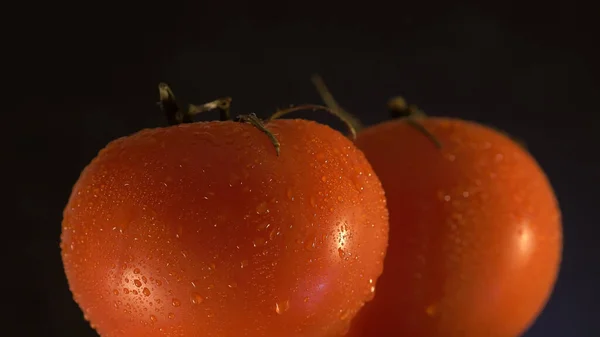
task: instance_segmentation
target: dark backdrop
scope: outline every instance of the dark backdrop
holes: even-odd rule
[[[3,67],[5,122],[9,158],[3,156],[3,165],[11,171],[4,179],[10,190],[7,214],[16,214],[5,223],[3,293],[5,336],[94,336],[69,293],[61,265],[59,243],[61,212],[80,171],[106,142],[140,129],[167,123],[156,107],[158,81],[168,81],[180,98],[199,103],[227,95],[234,96],[234,113],[257,112],[261,117],[291,103],[321,103],[309,80],[311,72],[321,72],[341,103],[369,124],[385,119],[384,102],[393,95],[402,94],[431,114],[455,116],[493,124],[524,140],[551,178],[564,212],[565,247],[564,262],[554,296],[526,337],[600,337],[598,309],[599,260],[595,210],[599,184],[597,126],[592,117],[597,112],[599,91],[594,10],[580,7],[572,2],[508,5],[490,7],[424,3],[396,3],[384,8],[371,2],[347,3],[329,8],[282,4],[195,4],[178,7],[163,1],[133,8],[125,4],[25,4],[3,9]],[[308,116],[341,129],[339,121],[315,114]]]

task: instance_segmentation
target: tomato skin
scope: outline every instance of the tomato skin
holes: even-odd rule
[[[427,118],[420,121],[425,128],[442,143],[439,150],[430,139],[402,120],[391,121],[371,127],[359,133],[356,144],[364,152],[384,186],[390,214],[390,241],[383,274],[378,281],[376,298],[365,306],[353,322],[350,337],[392,336],[433,337],[517,337],[530,325],[544,306],[552,290],[559,268],[562,251],[562,231],[560,210],[550,184],[542,170],[531,156],[511,139],[489,128],[472,122],[446,118]]]
[[[207,337],[236,336],[336,336],[345,332],[351,319],[364,303],[372,298],[371,286],[381,274],[387,245],[388,217],[384,193],[379,181],[361,152],[340,133],[317,123],[300,120],[277,120],[266,124],[282,144],[279,158],[267,136],[251,125],[233,122],[196,123],[143,131],[110,143],[85,169],[75,185],[64,214],[61,248],[65,270],[74,298],[102,337],[203,336]]]

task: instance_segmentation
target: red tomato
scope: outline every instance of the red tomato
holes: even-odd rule
[[[317,123],[300,120],[276,120],[265,124],[281,142],[281,155],[277,156],[269,137],[252,125],[233,122],[198,123],[148,130],[111,142],[86,168],[75,185],[64,214],[61,248],[65,270],[74,298],[98,333],[105,337],[200,336],[283,336],[334,336],[343,333],[360,307],[373,296],[372,287],[381,273],[388,237],[388,214],[381,184],[361,152],[340,133]]]
[[[441,149],[436,147],[434,142],[404,120],[386,122],[359,132],[356,144],[364,152],[384,186],[390,213],[390,236],[389,249],[384,263],[385,269],[377,284],[377,296],[365,306],[354,321],[349,336],[356,337],[485,337],[517,337],[528,327],[542,309],[552,290],[559,268],[562,246],[561,214],[550,183],[532,156],[505,135],[476,123],[449,118],[425,118],[418,121],[443,145]]]

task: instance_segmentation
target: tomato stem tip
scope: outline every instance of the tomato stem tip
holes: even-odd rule
[[[405,99],[401,96],[397,96],[389,99],[387,106],[389,115],[393,119],[403,119],[412,127],[424,135],[439,149],[441,149],[442,145],[440,141],[419,122],[418,119],[426,118],[428,116],[415,105],[408,105]]]
[[[256,114],[252,113],[247,115],[241,115],[237,116],[238,121],[250,124],[258,129],[264,133],[268,136],[275,149],[277,156],[281,155],[280,154],[280,143],[273,133],[265,127],[264,123],[258,118]]]
[[[335,99],[327,86],[322,78],[319,74],[313,74],[311,78],[312,82],[321,98],[327,107],[335,111],[339,116],[343,120],[347,121],[347,124],[351,124],[353,129],[354,129],[354,133],[359,132],[363,127],[362,122],[356,117],[351,114],[341,107]]]
[[[230,108],[232,100],[232,97],[224,97],[205,104],[197,105],[191,104],[189,105],[188,114],[192,116],[205,112],[216,110],[219,111],[220,121],[226,121],[231,120],[230,112]]]

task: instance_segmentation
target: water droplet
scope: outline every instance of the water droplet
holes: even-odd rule
[[[174,319],[175,315],[175,314],[171,312],[169,313],[168,314],[168,318],[170,319]]]
[[[265,245],[267,241],[264,238],[260,237],[256,237],[253,241],[253,246],[255,247],[259,247]]]
[[[342,310],[340,314],[340,320],[344,320],[344,321],[350,318],[352,312],[349,310]]]
[[[281,315],[282,314],[288,310],[290,306],[289,300],[284,300],[286,301],[279,302],[275,304],[275,309],[276,313]]]
[[[142,285],[141,281],[137,279],[135,280],[134,281],[134,285],[138,287],[141,287]]]
[[[287,190],[286,194],[289,199],[293,201],[294,201],[294,198],[292,189],[291,188]]]
[[[113,292],[114,295],[119,295],[119,291],[116,289],[114,289]]]
[[[269,239],[272,240],[278,235],[279,235],[279,231],[275,228],[274,228],[270,231],[269,235]]]
[[[257,231],[262,231],[269,228],[270,227],[270,223],[262,223],[257,226]]]
[[[324,174],[321,178],[322,183],[323,182],[326,182],[327,180],[327,178]]]
[[[437,310],[437,306],[435,304],[431,304],[433,305],[428,306],[425,311],[426,311],[426,314],[430,316],[434,316],[436,314]]]
[[[174,298],[172,300],[172,306],[174,307],[178,307],[182,304],[181,303],[178,299]]]
[[[314,207],[316,207],[316,199],[315,201],[314,197],[311,196],[309,201],[311,206]]]
[[[343,259],[345,257],[345,253],[343,249],[341,248],[342,247],[338,248],[338,251],[339,257]]]
[[[504,156],[501,154],[496,154],[495,157],[495,161],[497,162],[501,162],[503,160]]]
[[[156,285],[160,287],[161,285],[162,287],[162,281],[157,279],[156,281]]]
[[[144,288],[142,293],[146,296],[149,296],[151,293],[149,289],[148,288]]]
[[[209,265],[209,269],[214,271],[216,268],[216,267],[215,263],[210,263]]]
[[[248,260],[242,260],[240,264],[241,268],[246,268],[244,267],[248,266]]]
[[[267,203],[265,202],[261,202],[256,208],[256,212],[257,214],[261,214],[268,213],[269,212]]]
[[[138,268],[136,268],[133,270],[134,274],[139,274],[140,273],[140,269]]]
[[[443,199],[447,202],[451,200],[451,196],[449,195],[445,195]]]
[[[462,194],[464,198],[468,198],[470,194],[468,191],[464,191]]]
[[[192,304],[200,304],[204,302],[204,299],[199,293],[193,292],[190,297]]]
[[[150,315],[150,319],[153,323],[157,322],[157,317],[154,315]]]
[[[230,282],[232,283],[228,284],[228,287],[232,289],[235,288],[237,288],[237,283],[235,282]]]
[[[316,236],[313,235],[304,240],[304,246],[306,250],[314,250],[316,247]]]
[[[127,295],[128,293],[129,295],[129,289],[125,288],[123,288],[123,293]]]

